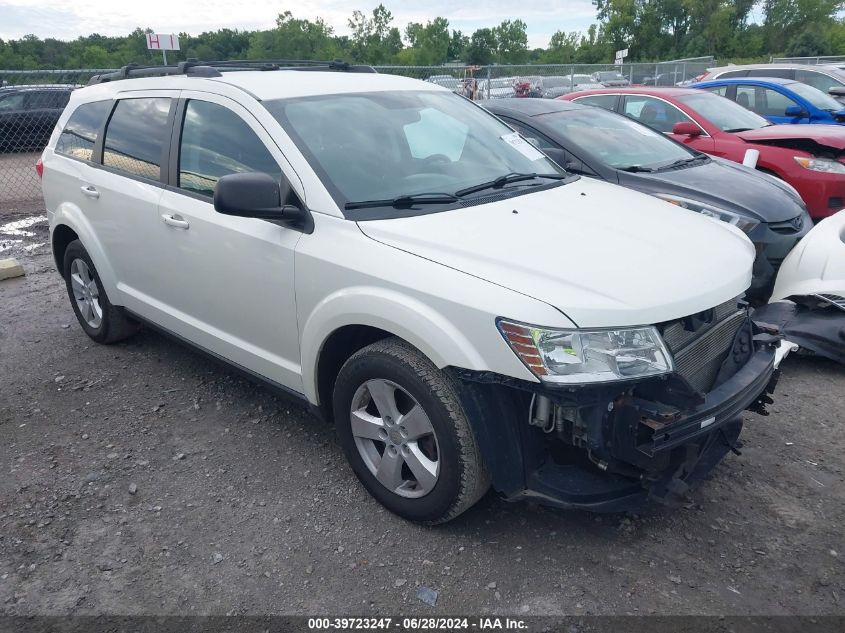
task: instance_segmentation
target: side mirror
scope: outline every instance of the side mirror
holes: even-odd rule
[[[828,93],[835,97],[841,97],[845,96],[845,86],[836,86],[829,88]]]
[[[281,190],[278,182],[267,173],[236,173],[222,176],[215,185],[213,199],[214,208],[219,213],[233,216],[274,220],[291,220],[299,218],[302,214],[302,210],[294,205],[283,205],[281,201]]]
[[[798,105],[791,105],[786,108],[784,115],[787,117],[801,118],[807,116],[808,112]]]
[[[694,123],[688,121],[680,122],[673,124],[672,133],[676,135],[694,137],[700,136],[702,132],[700,128]]]
[[[559,165],[565,169],[568,169],[567,164],[568,162],[572,162],[566,151],[559,148],[547,148],[543,150],[546,155]]]

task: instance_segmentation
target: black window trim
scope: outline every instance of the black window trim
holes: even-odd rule
[[[201,98],[181,96],[173,100],[178,103],[171,110],[172,117],[169,121],[170,133],[170,142],[168,148],[168,159],[166,171],[162,163],[163,188],[168,191],[204,202],[210,205],[214,204],[212,198],[204,194],[179,187],[179,162],[181,147],[181,139],[187,105],[188,101],[195,100],[223,106],[212,101],[205,101]],[[298,194],[294,191],[300,206],[306,215],[301,224],[285,221],[263,220],[292,230],[296,230],[306,234],[311,234],[314,230],[313,214]],[[290,182],[281,165],[278,165],[281,173],[281,177]],[[233,111],[236,116],[241,116]]]

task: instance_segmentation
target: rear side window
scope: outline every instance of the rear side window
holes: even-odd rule
[[[70,93],[65,91],[57,90],[47,90],[43,91],[35,91],[28,93],[25,105],[25,109],[30,110],[57,109],[63,108],[68,102]]]
[[[106,129],[104,144],[103,164],[127,173],[153,180],[159,180],[163,146],[169,141],[170,131],[167,124],[171,98],[156,97],[154,98],[131,98],[119,100]]]
[[[618,98],[616,95],[591,95],[575,99],[577,103],[600,107],[611,111],[615,110]]]
[[[58,139],[55,149],[58,153],[77,158],[90,161],[97,136],[111,108],[112,100],[101,101],[82,104],[72,114]]]
[[[219,105],[203,101],[191,100],[186,107],[180,147],[178,187],[211,197],[218,178],[228,174],[246,172],[258,172],[270,174],[278,180],[281,176],[281,169],[264,144],[247,123],[231,110]]]
[[[773,77],[791,79],[795,79],[795,70],[791,69],[777,68],[760,68],[756,69],[752,69],[748,71],[748,77]]]
[[[729,78],[745,77],[748,76],[748,70],[739,70],[735,71],[729,71],[718,74],[718,78],[722,79]]]

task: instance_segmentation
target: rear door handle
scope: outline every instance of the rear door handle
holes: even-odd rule
[[[98,191],[95,187],[90,185],[80,187],[82,192],[85,196],[95,199],[98,199],[100,195]]]
[[[180,215],[176,214],[173,215],[163,214],[162,217],[163,220],[167,225],[182,229],[188,229],[190,225],[187,221],[183,219]]]

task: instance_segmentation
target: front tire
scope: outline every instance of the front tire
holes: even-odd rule
[[[437,524],[451,520],[476,503],[489,487],[489,479],[474,435],[461,405],[453,379],[438,369],[415,348],[395,337],[375,343],[355,353],[341,368],[334,388],[333,407],[339,441],[356,475],[370,493],[389,510],[406,519],[427,524]]]
[[[138,328],[138,324],[125,315],[122,309],[110,302],[94,265],[87,251],[79,240],[74,240],[66,247],[63,263],[67,291],[75,314],[83,329],[90,338],[99,343],[108,344],[122,340],[134,334]]]

